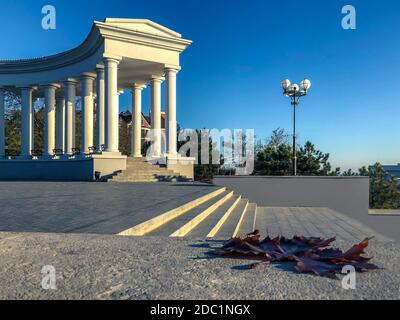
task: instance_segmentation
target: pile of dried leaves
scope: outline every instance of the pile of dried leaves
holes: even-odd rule
[[[323,239],[316,237],[310,237],[296,236],[291,239],[280,236],[271,239],[268,235],[265,239],[260,240],[260,235],[258,229],[244,238],[233,238],[225,243],[221,248],[216,249],[215,254],[222,256],[234,256],[240,258],[256,259],[262,261],[250,265],[253,268],[259,265],[266,265],[272,262],[294,262],[296,271],[302,273],[312,273],[319,276],[324,276],[333,278],[337,278],[337,274],[341,273],[343,266],[350,265],[354,267],[356,271],[361,272],[373,269],[378,269],[377,266],[369,262],[372,258],[363,256],[364,250],[368,245],[370,239],[366,238],[361,243],[354,245],[348,250],[344,252],[337,248],[329,247],[337,238]]]

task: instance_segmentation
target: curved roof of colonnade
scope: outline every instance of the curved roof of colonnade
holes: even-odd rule
[[[5,60],[0,60],[0,86],[10,86],[19,85],[23,82],[29,82],[29,84],[36,84],[54,81],[62,81],[72,77],[78,77],[82,72],[94,71],[96,67],[101,61],[104,55],[113,55],[112,44],[106,47],[105,40],[116,41],[166,50],[174,51],[178,54],[193,42],[189,40],[183,39],[180,34],[154,22],[146,19],[132,19],[106,18],[103,22],[95,21],[94,22],[89,34],[82,44],[70,50],[60,53],[43,57],[25,59]],[[119,52],[115,55],[124,58],[124,52]],[[127,58],[136,59],[132,55]],[[162,61],[155,61],[158,63],[165,63]]]

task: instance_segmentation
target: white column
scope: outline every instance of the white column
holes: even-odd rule
[[[5,123],[4,119],[5,111],[5,94],[4,89],[0,87],[0,159],[4,159],[5,157]]]
[[[89,147],[93,147],[93,118],[94,106],[93,93],[94,75],[88,74],[83,74],[81,78],[81,85],[82,107],[82,146],[81,153],[85,154],[89,154]]]
[[[30,87],[21,87],[21,106],[22,104],[21,111],[21,152],[20,157],[24,159],[29,159],[31,154],[32,146],[32,93],[33,89]]]
[[[45,95],[45,99],[44,132],[44,155],[43,153],[44,158],[51,158],[53,154],[53,150],[55,149],[55,90],[60,87],[55,84],[49,84],[44,87]]]
[[[131,152],[133,157],[142,157],[141,152],[141,131],[142,123],[141,125],[142,115],[142,90],[146,87],[143,85],[134,84],[132,91],[132,122],[133,126],[131,132],[132,134],[131,139],[132,143]]]
[[[65,137],[65,101],[64,97],[56,97],[56,149],[62,150],[63,153],[64,151]]]
[[[168,67],[165,69],[166,77],[166,133],[167,155],[177,155],[177,132],[176,109],[176,76],[180,69],[179,67]]]
[[[119,153],[119,110],[118,87],[118,72],[117,67],[120,60],[115,58],[105,58],[103,59],[105,70],[105,151],[108,152]]]
[[[95,145],[97,150],[100,150],[102,146],[105,142],[104,135],[104,117],[105,109],[104,107],[105,103],[104,80],[104,66],[99,66],[96,70],[97,75],[96,86],[96,143]]]
[[[64,92],[65,98],[65,131],[64,144],[65,142],[64,149],[64,153],[68,155],[72,155],[75,147],[75,124],[76,90],[76,86],[77,82],[74,80],[69,80],[64,82],[65,94]]]
[[[152,133],[152,142],[153,146],[152,148],[153,152],[152,157],[161,157],[161,84],[165,78],[161,77],[152,77],[150,82],[151,90],[151,105],[152,121],[151,125]]]

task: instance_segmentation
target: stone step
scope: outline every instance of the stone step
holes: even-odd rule
[[[249,202],[247,199],[241,199],[239,203],[234,209],[230,215],[229,217],[216,234],[216,235],[212,238],[217,239],[227,240],[234,236],[243,219],[244,213],[246,212]]]
[[[148,179],[161,181],[166,180],[178,179],[180,177],[179,176],[159,175],[143,175],[136,174],[138,175],[130,175],[116,176],[111,179],[116,180],[135,180]]]
[[[201,212],[185,224],[182,226],[172,234],[171,233],[170,237],[183,237],[187,236],[190,232],[200,224],[213,215],[218,208],[223,205],[230,199],[231,199],[234,193],[233,191],[230,191],[222,198]]]
[[[165,167],[161,167],[156,165],[152,165],[147,163],[138,163],[140,164],[127,163],[127,168],[147,168],[164,169],[168,169]]]
[[[152,163],[142,159],[141,160],[131,159],[128,158],[127,161],[127,163],[132,164],[142,164],[155,165],[159,166],[164,164],[162,164]]]
[[[188,179],[184,176],[181,176],[177,173],[172,170],[167,169],[166,164],[153,164],[147,161],[146,158],[139,158],[127,157],[127,169],[118,175],[120,176],[124,176],[128,177],[132,174],[150,174],[159,176],[164,177],[176,177],[182,181],[186,181]]]
[[[116,176],[133,176],[138,175],[165,176],[180,176],[172,171],[160,171],[162,172],[154,171],[124,171],[116,174],[118,175]]]
[[[147,235],[156,236],[170,236],[185,225],[190,221],[229,194],[229,191],[224,191],[215,197],[198,206],[197,206],[189,211],[166,224],[151,232]]]
[[[127,178],[155,178],[158,176],[154,174],[149,174],[133,173],[129,174],[125,173],[122,173],[117,175],[113,178],[120,178],[118,179]]]
[[[126,170],[148,170],[161,171],[170,170],[166,168],[162,168],[155,166],[148,165],[144,166],[132,166],[128,165],[126,168]]]
[[[137,180],[131,180],[127,179],[125,180],[110,180],[107,182],[114,183],[159,183],[159,180],[155,179]]]
[[[252,232],[255,230],[255,221],[257,206],[255,203],[249,203],[249,204],[244,215],[243,220],[240,226],[239,227],[237,236],[243,237]]]
[[[174,171],[170,170],[164,170],[160,171],[156,170],[125,170],[116,174],[120,176],[125,175],[137,174],[152,175],[172,175],[179,176]]]
[[[147,163],[137,163],[139,164],[133,163],[127,163],[127,168],[152,168],[159,169],[163,170],[168,168],[166,166],[162,166],[154,165]]]
[[[119,235],[128,236],[142,236],[151,234],[160,230],[165,226],[185,215],[193,210],[198,207],[210,201],[215,198],[224,193],[226,194],[226,188],[222,187],[212,191],[202,196],[180,206],[168,211],[161,214],[151,219],[134,226],[119,233]]]
[[[240,200],[240,196],[234,195],[229,199],[222,205],[211,215],[195,228],[188,234],[188,237],[199,239],[203,239],[207,238],[210,233],[219,222],[228,212],[229,215],[229,210],[233,210]],[[224,222],[223,220],[221,227]]]

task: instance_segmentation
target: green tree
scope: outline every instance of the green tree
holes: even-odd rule
[[[44,145],[44,109],[43,107],[41,108],[35,112],[34,117],[34,148],[33,148],[38,155],[41,155],[43,151]]]
[[[290,146],[286,144],[280,144],[282,145],[272,147],[268,146],[260,150],[256,154],[254,169],[254,175],[289,175],[293,169],[291,169],[292,163],[292,150]]]
[[[206,139],[208,135],[208,130],[196,130],[197,137],[198,141],[198,163],[194,167],[194,180],[198,181],[211,183],[213,179],[214,175],[218,174],[220,168],[223,163],[222,155],[219,155],[219,163],[213,163],[213,155],[219,153],[216,142],[213,141],[211,137],[208,137],[208,160],[205,160],[203,164],[201,155],[202,153],[202,137],[207,134]]]
[[[371,167],[369,171],[370,181],[370,207],[380,209],[391,209],[399,207],[400,197],[400,193],[397,187],[396,179],[391,176],[385,171],[380,163],[376,163],[375,165]]]
[[[19,155],[21,150],[21,109],[15,109],[13,110],[9,110],[6,115],[5,120],[5,127],[6,143],[7,153],[14,156]]]
[[[353,169],[349,169],[345,171],[342,173],[342,176],[355,176],[359,175],[351,170]]]
[[[289,141],[289,136],[283,129],[279,128],[272,132],[271,136],[267,139],[265,144],[258,142],[256,150],[255,168],[254,173],[256,175],[288,175],[292,174],[293,168],[293,151],[292,146]],[[297,169],[299,175],[338,175],[340,171],[340,167],[332,171],[329,159],[329,153],[324,153],[316,148],[310,141],[307,141],[304,146],[297,147]]]
[[[298,160],[297,164],[298,172],[302,175],[328,175],[331,171],[331,166],[329,162],[329,153],[324,153],[316,149],[314,145],[309,141],[307,141],[304,146],[300,147],[299,151],[297,153]]]
[[[119,149],[122,154],[125,155],[129,156],[131,153],[131,137],[130,133],[131,131],[127,121],[124,119],[120,117],[119,120]]]
[[[360,176],[369,176],[369,172],[367,168],[366,167],[366,166],[361,167],[363,168],[359,168],[358,173]]]

